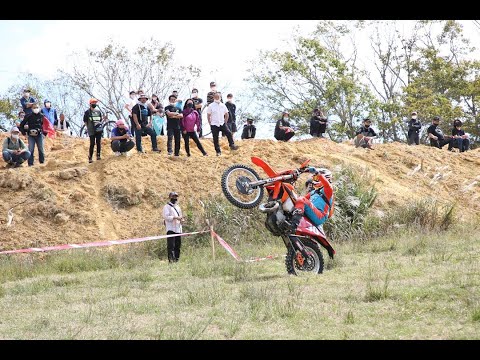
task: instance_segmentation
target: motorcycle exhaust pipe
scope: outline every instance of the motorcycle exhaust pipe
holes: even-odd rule
[[[271,203],[266,203],[259,205],[259,209],[261,212],[268,213],[276,212],[279,207],[279,203],[277,202],[276,201],[273,207],[271,207],[267,206]]]

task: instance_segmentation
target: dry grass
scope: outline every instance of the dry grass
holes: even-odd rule
[[[441,235],[413,234],[397,235],[364,243],[344,242],[336,246],[338,257],[322,275],[302,277],[287,276],[282,258],[256,263],[237,263],[221,249],[217,249],[216,262],[212,262],[209,247],[184,244],[181,262],[172,265],[145,255],[141,244],[117,247],[116,251],[102,250],[77,250],[52,254],[40,259],[40,254],[0,259],[0,339],[480,339],[480,303],[478,297],[480,286],[480,232],[455,229]],[[285,253],[282,244],[236,245],[235,249],[243,257]]]

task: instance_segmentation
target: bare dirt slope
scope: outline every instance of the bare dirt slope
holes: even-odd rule
[[[428,197],[447,202],[458,202],[463,219],[477,219],[480,212],[480,151],[476,150],[460,154],[424,146],[410,147],[404,144],[381,144],[373,151],[358,149],[347,143],[338,144],[324,139],[311,139],[297,142],[281,143],[269,140],[254,140],[236,141],[240,148],[237,152],[231,152],[225,139],[221,139],[223,156],[216,158],[212,139],[201,140],[210,157],[203,157],[192,141],[191,146],[192,157],[186,157],[183,148],[180,158],[166,156],[166,137],[159,139],[160,154],[152,153],[149,141],[144,138],[146,154],[133,153],[131,157],[114,157],[107,139],[103,140],[102,160],[91,164],[87,162],[88,140],[73,138],[46,139],[46,163],[39,166],[37,153],[35,166],[7,169],[0,163],[0,250],[26,247],[120,239],[164,233],[160,213],[170,191],[179,191],[181,204],[189,201],[195,208],[200,206],[198,200],[222,197],[220,182],[222,172],[229,166],[236,163],[251,165],[263,175],[262,170],[250,163],[250,155],[260,156],[277,170],[295,167],[308,157],[312,159],[312,165],[319,165],[333,168],[337,165],[354,165],[361,171],[367,171],[373,176],[379,194],[375,206],[381,210],[417,199]],[[14,218],[8,227],[8,211],[11,207]],[[2,143],[5,135],[0,135]],[[118,204],[131,204],[125,207]]]

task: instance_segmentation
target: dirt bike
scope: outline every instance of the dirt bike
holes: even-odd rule
[[[288,273],[296,275],[308,272],[319,274],[323,272],[324,262],[321,247],[325,248],[330,258],[334,257],[335,251],[328,241],[322,226],[314,226],[306,217],[302,218],[293,235],[291,231],[291,220],[295,202],[298,196],[295,191],[294,183],[302,173],[308,172],[308,160],[301,164],[300,168],[276,172],[264,161],[257,157],[251,157],[252,162],[263,169],[269,178],[262,179],[255,170],[245,165],[240,164],[234,165],[225,170],[221,180],[222,190],[228,201],[239,208],[248,209],[256,207],[263,200],[265,188],[268,194],[268,202],[261,204],[258,209],[266,215],[265,227],[275,236],[281,236],[287,249],[285,264]]]

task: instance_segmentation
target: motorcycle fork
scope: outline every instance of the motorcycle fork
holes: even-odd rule
[[[303,265],[303,261],[309,258],[310,256],[309,254],[298,237],[293,235],[283,236],[282,238],[287,248],[287,249],[291,246],[295,250],[299,252],[303,256],[303,260],[301,257],[297,256],[297,260],[299,261],[300,265]]]

